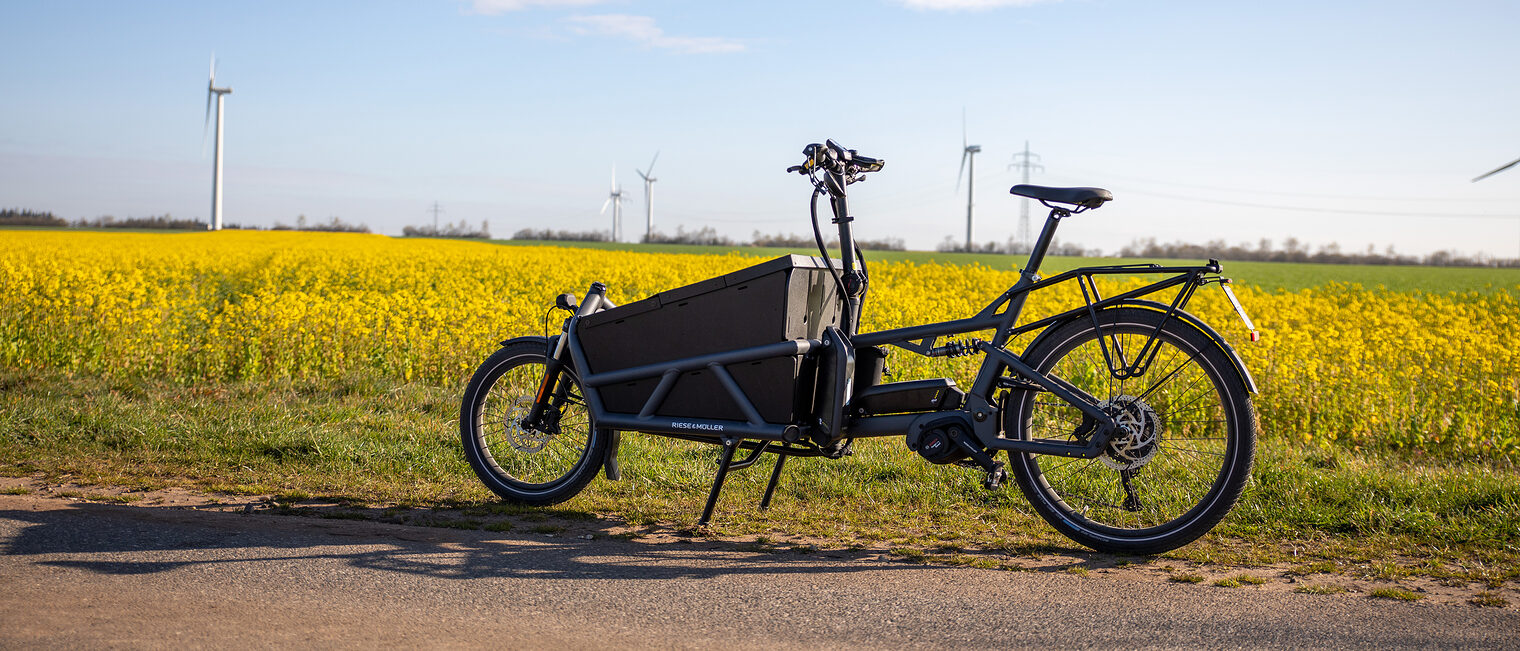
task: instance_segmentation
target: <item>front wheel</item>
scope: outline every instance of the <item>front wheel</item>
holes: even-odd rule
[[[548,505],[562,502],[578,494],[594,477],[605,456],[608,434],[594,427],[578,376],[568,362],[564,365],[555,395],[551,397],[542,428],[528,428],[523,424],[544,378],[549,342],[541,337],[512,340],[487,359],[474,375],[465,391],[460,418],[461,437],[468,462],[485,485],[505,500],[528,505]]]
[[[1249,477],[1254,453],[1256,418],[1249,394],[1235,375],[1228,354],[1206,333],[1186,321],[1151,310],[1125,307],[1099,311],[1096,323],[1083,317],[1059,326],[1033,343],[1023,359],[1041,372],[1062,378],[1092,395],[1120,426],[1099,458],[1087,459],[1012,453],[1010,466],[1024,494],[1048,523],[1077,542],[1103,552],[1153,555],[1181,547],[1212,529],[1233,506]],[[1095,427],[1078,409],[1046,392],[1015,389],[1004,417],[1008,437],[1086,445]],[[1109,368],[1124,361],[1131,363],[1154,332],[1158,348],[1151,364],[1139,375],[1119,380]]]

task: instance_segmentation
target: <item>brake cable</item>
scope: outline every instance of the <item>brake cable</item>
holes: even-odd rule
[[[839,290],[841,298],[846,297],[848,292],[842,279],[842,275],[834,266],[824,244],[818,219],[817,199],[824,191],[819,183],[814,178],[815,189],[810,200],[810,213],[816,243],[827,268],[834,279]]]

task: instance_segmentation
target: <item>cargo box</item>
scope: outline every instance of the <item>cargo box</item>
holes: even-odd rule
[[[820,257],[790,255],[581,318],[576,332],[593,374],[803,338],[818,339],[826,326],[838,326],[843,307],[834,281]],[[800,357],[784,357],[728,365],[728,370],[767,423],[789,424],[810,412],[815,370]],[[744,420],[745,416],[710,370],[684,372],[656,412],[660,416]],[[638,414],[660,380],[655,377],[599,388],[607,411]]]

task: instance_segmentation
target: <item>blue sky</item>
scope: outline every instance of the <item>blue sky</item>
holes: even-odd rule
[[[446,220],[488,221],[498,236],[523,228],[606,229],[611,218],[600,214],[614,165],[628,196],[625,232],[643,232],[642,169],[658,150],[655,219],[660,230],[709,226],[741,240],[755,231],[806,233],[806,182],[783,173],[807,143],[831,138],[888,161],[885,171],[852,190],[859,237],[903,237],[914,249],[965,236],[965,187],[956,190],[964,108],[970,140],[984,148],[976,161],[976,240],[1005,241],[1016,232],[1019,206],[1006,189],[1019,180],[1008,165],[1027,139],[1045,167],[1033,184],[1107,186],[1117,201],[1062,225],[1062,240],[1112,251],[1136,239],[1254,242],[1264,238],[1423,254],[1439,249],[1520,257],[1520,168],[1473,184],[1469,179],[1520,156],[1520,2],[1208,2],[935,0],[743,3],[618,0],[507,0],[387,2],[11,2],[0,3],[0,206],[50,210],[66,218],[162,214],[206,218],[212,163],[201,145],[208,60],[218,57],[218,84],[234,88],[226,107],[225,219],[261,225],[335,216],[388,233],[433,220],[427,209],[437,200]]]

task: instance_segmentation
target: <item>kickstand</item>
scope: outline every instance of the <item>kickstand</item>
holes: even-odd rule
[[[733,460],[734,454],[740,443],[740,439],[725,438],[717,472],[715,477],[702,515],[697,524],[701,527],[706,525],[710,520],[719,495]]]
[[[784,462],[788,455],[781,452],[776,452],[777,458],[771,476],[760,505],[760,510],[764,510],[768,509],[770,503],[775,489],[779,481],[783,467]],[[790,449],[790,444],[784,444],[783,449]]]

